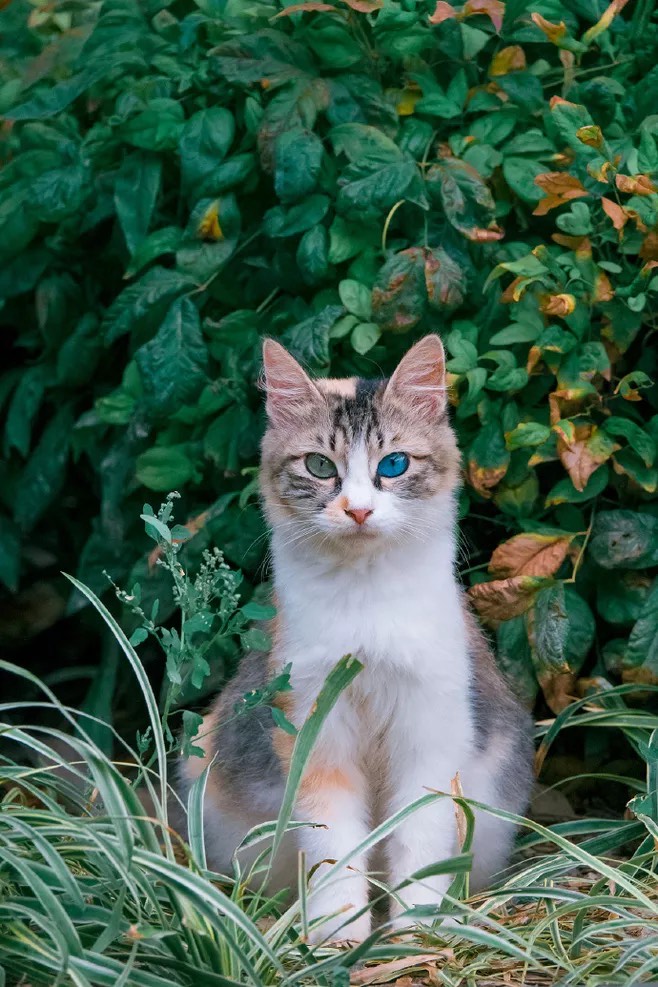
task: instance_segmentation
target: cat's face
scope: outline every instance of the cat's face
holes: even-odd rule
[[[294,358],[279,344],[269,339],[264,344],[264,364],[267,398],[268,429],[263,441],[261,478],[266,510],[273,527],[283,529],[290,544],[311,540],[330,549],[368,550],[383,540],[396,540],[423,535],[443,517],[459,479],[459,457],[454,434],[448,422],[443,347],[438,336],[427,336],[405,355],[390,380],[311,380]]]

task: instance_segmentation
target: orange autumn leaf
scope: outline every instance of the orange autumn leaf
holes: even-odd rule
[[[429,22],[432,24],[439,24],[449,19],[455,19],[457,16],[457,10],[444,0],[438,0],[434,12],[429,18]]]
[[[558,44],[567,34],[567,28],[564,21],[559,22],[559,24],[555,24],[549,21],[540,14],[536,12],[531,14],[531,19],[535,24],[553,44]]]
[[[627,213],[622,206],[607,198],[601,197],[601,204],[606,214],[612,222],[614,227],[617,231],[623,230],[624,227],[629,218]]]
[[[481,14],[489,17],[497,33],[500,33],[502,26],[505,10],[505,3],[501,0],[467,0],[463,8],[463,16],[467,17],[473,15]]]
[[[469,240],[476,242],[492,242],[500,240],[504,235],[504,231],[494,223],[491,227],[486,229],[478,227],[474,227],[465,233]]]
[[[595,276],[594,285],[594,290],[592,294],[592,302],[598,303],[611,301],[614,297],[614,290],[607,274],[603,271],[599,270]]]
[[[496,467],[487,467],[479,465],[474,459],[468,462],[467,473],[467,478],[470,486],[482,496],[489,499],[492,495],[492,491],[504,477],[507,471],[507,465],[503,465]]]
[[[504,76],[511,72],[526,69],[526,58],[524,50],[518,45],[513,45],[502,49],[493,56],[489,70],[490,76]]]
[[[534,181],[537,186],[546,192],[546,197],[540,201],[533,213],[535,215],[545,215],[548,211],[569,201],[588,195],[579,179],[565,172],[546,172],[535,177]]]
[[[553,241],[558,244],[574,251],[578,258],[588,258],[592,256],[592,249],[591,242],[587,236],[571,236],[554,232],[552,236]]]
[[[557,448],[559,457],[575,488],[579,491],[584,490],[587,483],[592,474],[605,462],[619,446],[595,425],[584,424],[573,427],[572,434],[568,437],[563,430],[558,430]]]
[[[542,577],[549,577],[557,572],[568,553],[574,534],[556,535],[547,535],[534,532],[526,532],[515,536],[498,546],[493,553],[489,565],[489,572],[499,578],[507,578],[524,575]]]
[[[615,177],[615,182],[617,187],[621,192],[643,196],[648,196],[658,191],[658,190],[647,175],[626,176],[618,173]]]
[[[532,605],[536,595],[549,581],[544,578],[525,575],[521,575],[474,585],[468,591],[469,599],[483,621],[495,627],[500,622],[525,613]]]
[[[333,5],[321,2],[321,0],[307,0],[305,2],[294,4],[285,8],[275,15],[273,20],[288,16],[298,12],[307,11],[335,11],[336,9]]]
[[[544,295],[540,302],[540,309],[544,314],[564,317],[570,314],[575,310],[576,304],[576,300],[574,296],[570,294],[562,293],[564,294]]]

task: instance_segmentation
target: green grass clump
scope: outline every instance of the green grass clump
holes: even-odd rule
[[[638,983],[658,974],[658,885],[656,881],[658,718],[625,704],[631,686],[591,695],[539,729],[543,758],[563,728],[586,727],[622,732],[647,763],[647,783],[614,777],[637,791],[628,819],[586,818],[548,828],[526,819],[517,861],[488,894],[469,898],[468,885],[473,819],[470,801],[454,796],[461,816],[462,853],[434,868],[456,874],[442,908],[418,908],[407,913],[416,933],[400,938],[390,934],[384,924],[363,944],[341,948],[306,946],[306,886],[302,869],[292,904],[246,888],[251,874],[241,872],[238,853],[233,875],[212,874],[206,867],[202,812],[207,771],[194,784],[186,806],[180,804],[168,780],[165,732],[157,702],[136,651],[106,608],[90,590],[77,586],[102,615],[130,663],[147,707],[155,754],[155,769],[117,737],[126,750],[122,760],[114,763],[89,737],[90,717],[65,708],[43,684],[44,702],[73,732],[23,723],[32,710],[24,703],[1,704],[3,748],[13,752],[0,760],[0,783],[4,792],[0,817],[0,966],[7,985],[134,985],[138,987],[327,984],[387,982],[403,974],[445,985],[552,983]],[[360,669],[357,662],[345,657],[328,677],[315,709],[297,735],[286,794],[279,819],[250,833],[244,845],[267,841],[253,871],[267,872],[271,850],[289,828],[297,785],[321,723],[342,690]],[[429,793],[382,824],[366,841],[369,846],[386,836],[404,817],[432,800],[451,796]],[[178,818],[187,815],[188,842],[166,822],[172,805]],[[136,790],[138,784],[147,790],[154,815],[146,814]],[[2,662],[1,670],[36,682],[28,672]],[[375,899],[389,891],[373,876]],[[345,859],[329,870],[324,880],[334,880]]]

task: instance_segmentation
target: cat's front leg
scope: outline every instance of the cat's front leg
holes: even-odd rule
[[[371,928],[371,917],[369,912],[356,916],[368,904],[367,859],[365,854],[351,854],[348,865],[327,883],[323,880],[330,867],[353,850],[369,833],[365,782],[360,771],[349,763],[341,763],[325,751],[313,757],[302,781],[298,797],[296,817],[319,825],[299,830],[300,847],[305,853],[307,870],[317,867],[310,880],[308,908],[311,941],[315,943],[333,939],[348,939],[361,941],[369,935]]]

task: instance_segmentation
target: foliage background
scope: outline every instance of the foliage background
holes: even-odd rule
[[[184,495],[177,515],[196,533],[182,553],[191,566],[215,543],[244,574],[247,598],[266,575],[266,534],[258,508],[256,466],[263,421],[258,386],[261,336],[276,335],[315,374],[387,374],[414,339],[438,329],[448,348],[452,403],[465,465],[462,574],[480,614],[496,635],[501,660],[524,697],[558,711],[593,682],[658,682],[658,501],[655,309],[658,286],[658,116],[654,115],[658,31],[652,2],[469,0],[463,5],[407,0],[318,0],[294,5],[244,0],[65,0],[57,5],[11,0],[0,13],[0,318],[6,354],[0,383],[3,455],[0,470],[0,577],[5,587],[0,633],[6,649],[68,690],[90,713],[131,717],[131,687],[117,675],[118,653],[58,573],[65,568],[100,593],[108,586],[102,570],[127,587],[139,580],[144,600],[161,598],[159,620],[168,620],[167,588],[144,543],[141,504],[175,488]],[[228,635],[219,645],[205,689],[214,688],[235,663],[241,639]],[[161,659],[144,645],[156,679]],[[600,760],[606,750],[592,743],[588,754]]]

